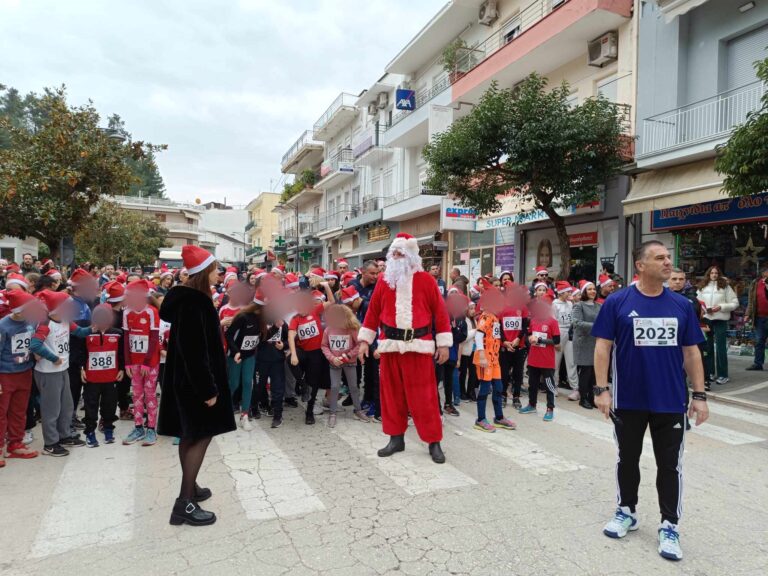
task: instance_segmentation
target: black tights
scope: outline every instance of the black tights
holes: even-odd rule
[[[182,478],[181,487],[179,495],[179,499],[189,500],[194,499],[197,477],[207,450],[212,438],[211,436],[200,438],[181,438],[179,446],[179,455],[182,471]]]

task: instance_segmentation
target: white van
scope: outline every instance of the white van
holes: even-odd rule
[[[164,263],[169,269],[179,269],[183,267],[182,252],[175,250],[160,250],[158,259],[155,264],[155,269],[161,269]]]

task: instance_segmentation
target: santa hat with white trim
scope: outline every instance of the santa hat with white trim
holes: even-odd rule
[[[23,275],[16,273],[12,273],[7,275],[6,280],[6,287],[13,285],[17,285],[21,287],[25,290],[29,288],[29,285],[26,279]]]
[[[149,297],[151,290],[151,283],[141,279],[139,280],[135,280],[129,283],[126,288],[126,293],[137,294],[143,295]]]
[[[361,298],[358,292],[354,286],[349,286],[341,289],[341,297],[342,303],[347,304],[352,302],[359,298]]]
[[[256,290],[256,291],[253,298],[253,302],[257,304],[262,306],[266,305],[268,301],[268,297],[260,290]]]
[[[545,274],[548,275],[548,268],[544,266],[536,266],[534,270],[537,276]]]
[[[337,272],[333,271],[329,271],[324,274],[324,279],[329,280],[334,279],[339,280],[339,275]]]
[[[160,281],[164,278],[169,276],[172,277],[174,276],[174,271],[171,269],[166,269],[160,273]]]
[[[62,306],[69,301],[72,300],[68,293],[64,291],[60,292],[48,290],[42,290],[35,295],[46,307],[49,313],[54,315],[57,314]]]
[[[588,280],[584,279],[583,279],[579,281],[578,290],[581,292],[585,291],[590,285],[594,287],[596,287],[594,283]]]
[[[540,287],[543,287],[549,289],[549,285],[543,282],[536,282],[538,283],[534,284],[534,291]]]
[[[125,296],[125,288],[123,284],[117,281],[112,281],[107,283],[103,286],[103,290],[106,294],[107,298],[106,301],[110,303],[115,303],[123,301]]]
[[[410,234],[406,233],[398,233],[389,248],[388,253],[392,253],[394,250],[398,250],[414,255],[419,255],[419,248],[417,240]]]
[[[7,292],[5,296],[8,302],[8,305],[12,314],[19,314],[29,305],[38,301],[34,296],[24,291],[18,290]]]
[[[339,266],[346,266],[348,267],[349,265],[347,260],[343,258],[339,258],[336,262],[338,267]]]
[[[251,271],[251,274],[256,275],[254,276],[258,279],[268,275],[267,271],[261,268],[256,268]]]
[[[322,267],[317,267],[312,269],[306,274],[310,278],[315,277],[320,279],[323,280],[325,279],[325,271]]]
[[[298,288],[300,283],[298,278],[295,273],[290,272],[285,274],[285,288]]]
[[[313,299],[319,301],[324,301],[326,300],[326,296],[321,291],[317,290],[313,290],[311,294],[312,294]]]
[[[60,280],[62,279],[62,275],[60,271],[54,268],[50,268],[45,274],[45,276],[51,277],[55,279]]]
[[[568,292],[572,292],[572,287],[569,282],[565,281],[557,281],[555,285],[555,289],[558,295],[562,293]]]
[[[68,283],[73,286],[77,286],[82,283],[95,280],[91,274],[86,270],[82,268],[77,268],[71,275],[69,279]]]
[[[286,272],[285,266],[283,265],[278,265],[273,267],[272,266],[271,272],[279,274],[281,276],[285,276]]]
[[[193,245],[184,245],[182,248],[182,259],[189,275],[193,275],[203,271],[209,266],[217,260],[215,258],[211,253],[204,249]]]
[[[614,283],[614,281],[609,275],[603,274],[599,276],[598,281],[600,288],[608,286]]]

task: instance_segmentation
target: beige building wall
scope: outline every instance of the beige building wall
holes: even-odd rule
[[[251,247],[260,246],[264,249],[273,246],[273,239],[277,236],[278,230],[278,215],[273,210],[279,201],[280,194],[268,192],[261,192],[257,198],[251,201],[247,207],[250,217],[249,228],[247,231],[248,240]]]

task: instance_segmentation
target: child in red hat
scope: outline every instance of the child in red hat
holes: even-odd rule
[[[547,404],[547,410],[544,417],[545,422],[553,421],[554,412],[556,388],[555,377],[555,352],[560,346],[561,337],[558,322],[552,314],[552,298],[550,294],[545,294],[530,303],[531,315],[528,340],[530,344],[530,350],[528,356],[529,380],[529,405],[520,409],[520,414],[535,414],[539,387],[542,383],[546,386]]]

